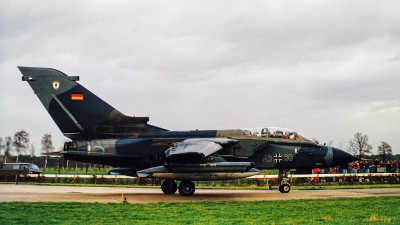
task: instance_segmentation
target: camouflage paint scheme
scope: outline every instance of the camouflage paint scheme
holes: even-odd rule
[[[28,82],[63,134],[73,141],[65,143],[63,154],[66,160],[107,165],[119,167],[110,172],[167,179],[176,191],[176,185],[171,180],[181,180],[185,181],[200,180],[233,179],[249,176],[259,173],[258,169],[280,169],[280,181],[289,169],[306,170],[338,166],[357,159],[342,150],[328,146],[318,144],[292,130],[282,128],[274,128],[215,130],[172,131],[148,124],[149,117],[131,117],[123,114],[78,83],[79,77],[75,76],[69,76],[57,70],[49,68],[18,67],[23,75],[22,80]],[[283,186],[287,181],[282,181]]]

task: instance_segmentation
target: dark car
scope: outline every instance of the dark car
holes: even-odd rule
[[[9,175],[28,174],[40,174],[41,172],[39,168],[36,164],[28,163],[5,163],[1,165],[0,170],[0,175]]]

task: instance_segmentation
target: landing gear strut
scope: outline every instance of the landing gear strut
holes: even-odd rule
[[[291,170],[289,169],[279,169],[278,180],[279,184],[280,182],[279,191],[282,193],[286,193],[290,192],[290,185],[288,181],[289,180],[287,176],[287,173]]]
[[[182,181],[179,186],[179,193],[183,196],[192,196],[194,194],[195,190],[195,184],[194,186],[193,182],[189,181]]]
[[[177,190],[177,185],[175,181],[173,180],[167,180],[163,181],[163,182],[161,186],[162,192],[163,190],[164,194],[175,194],[175,193]]]

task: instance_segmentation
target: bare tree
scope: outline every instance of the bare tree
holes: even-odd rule
[[[9,136],[8,135],[5,139],[4,156],[4,163],[7,163],[7,157],[10,157],[11,155],[12,145],[13,141],[12,143],[12,138]]]
[[[48,153],[54,150],[53,144],[52,142],[52,138],[51,134],[46,134],[48,133],[44,134],[41,141],[42,147],[42,152],[45,153],[45,161],[44,170],[46,169],[47,165],[47,161]]]
[[[392,147],[386,142],[385,141],[381,141],[381,145],[378,146],[378,155],[382,156],[383,161],[385,162],[387,158],[391,157],[393,153],[392,151]]]
[[[16,132],[14,135],[14,140],[13,144],[15,148],[15,150],[17,154],[16,162],[18,163],[19,155],[22,153],[26,152],[26,151],[29,146],[29,133],[28,133],[24,130],[23,130]]]
[[[335,141],[331,140],[330,140],[327,145],[330,146],[332,146],[333,142]]]
[[[365,133],[364,135],[358,132],[355,135],[354,133],[354,138],[353,138],[349,140],[349,147],[348,151],[354,155],[356,155],[361,158],[363,156],[367,153],[372,153],[372,147],[368,142],[369,139],[367,135]]]
[[[0,154],[2,152],[5,147],[5,142],[1,136],[0,138]],[[4,162],[4,159],[3,160]]]
[[[32,160],[32,164],[34,162],[35,152],[34,144],[32,143],[31,145],[30,152]]]

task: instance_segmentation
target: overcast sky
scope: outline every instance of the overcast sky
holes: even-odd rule
[[[18,66],[48,67],[57,69],[71,76],[80,76],[80,83],[126,115],[150,117],[150,124],[172,130],[203,129],[224,129],[273,126],[290,128],[310,138],[317,138],[321,143],[333,141],[333,146],[347,148],[349,141],[357,131],[368,135],[375,154],[381,141],[386,141],[392,146],[394,153],[400,154],[400,116],[400,1],[185,1],[23,1],[0,1],[0,71],[2,80],[0,84],[0,137],[13,136],[15,132],[24,129],[29,133],[38,155],[41,148],[41,139],[44,133],[52,134],[55,147],[59,150],[65,139],[27,83],[22,81]]]

